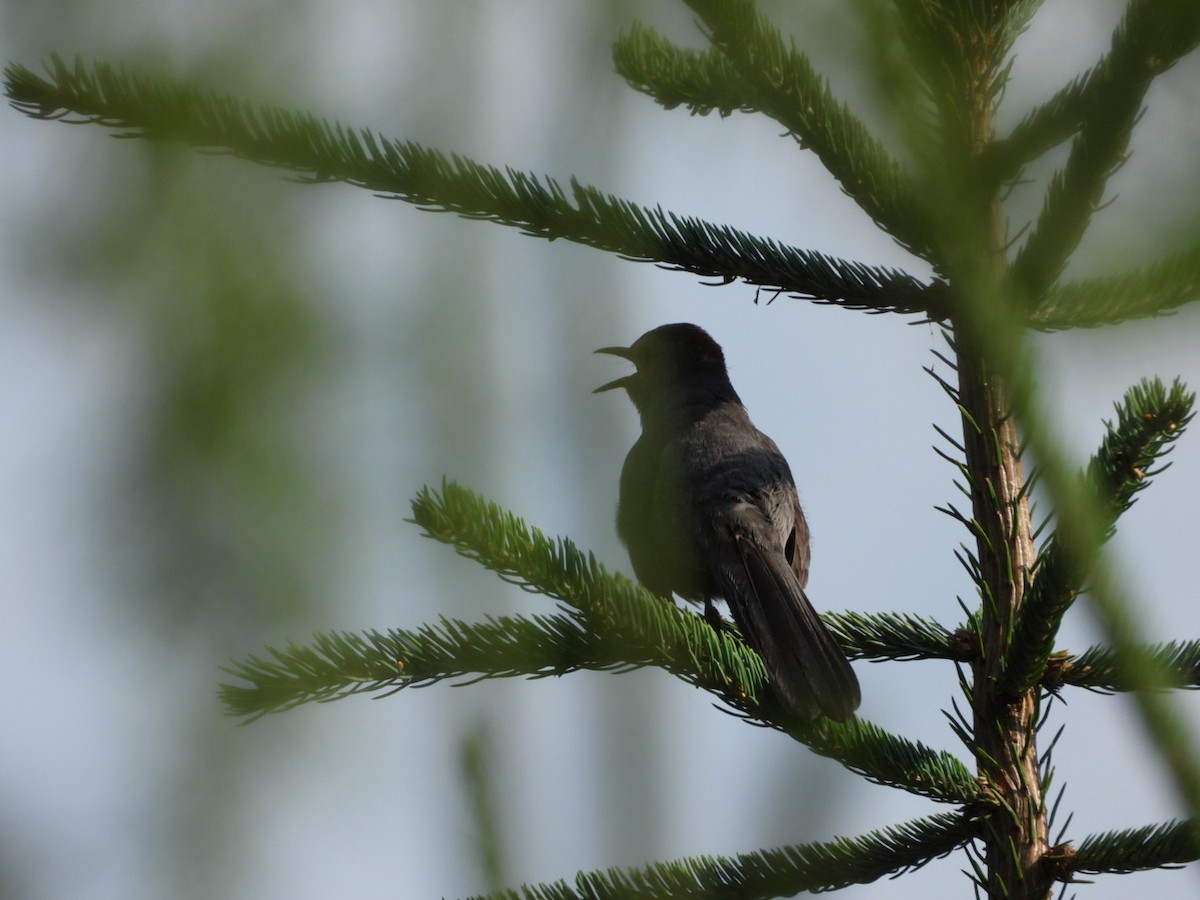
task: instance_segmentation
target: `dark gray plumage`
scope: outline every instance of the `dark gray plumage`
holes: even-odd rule
[[[805,595],[809,562],[809,533],[788,465],[774,442],[754,426],[729,380],[721,347],[703,330],[692,324],[672,324],[653,329],[628,348],[608,347],[597,350],[633,361],[638,371],[603,385],[597,391],[624,388],[640,414],[642,433],[627,456],[621,476],[617,526],[639,580],[653,593],[709,603],[717,597],[725,599],[746,641],[762,658],[777,693],[793,712],[810,720],[821,714],[844,722],[861,702],[858,681],[845,657]]]

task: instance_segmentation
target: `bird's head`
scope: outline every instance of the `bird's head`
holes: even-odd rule
[[[595,389],[596,393],[624,387],[642,417],[663,418],[676,409],[682,411],[699,405],[738,399],[729,381],[722,349],[704,330],[693,324],[679,323],[660,326],[641,336],[629,347],[603,347],[594,352],[618,356],[632,362],[637,370],[633,373],[613,380]]]

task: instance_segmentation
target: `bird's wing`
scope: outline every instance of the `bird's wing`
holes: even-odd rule
[[[751,647],[762,657],[774,685],[790,708],[810,720],[820,713],[839,721],[847,721],[860,703],[860,690],[856,676],[838,645],[819,618],[782,551],[770,540],[764,540],[752,526],[734,529],[731,553],[725,554],[718,569],[723,594],[738,625]]]
[[[810,538],[808,525],[798,500],[793,491],[790,506],[790,527],[785,545],[785,556],[801,587],[807,587],[810,558]]]

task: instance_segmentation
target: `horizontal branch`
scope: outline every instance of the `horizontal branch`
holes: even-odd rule
[[[750,900],[790,896],[802,892],[830,891],[919,868],[935,858],[943,857],[972,839],[972,825],[966,817],[955,814],[942,814],[874,831],[863,836],[729,856],[688,858],[627,870],[611,869],[577,874],[573,884],[562,881],[493,893],[477,900],[680,900],[685,897],[700,900],[721,896]]]
[[[1125,692],[1138,689],[1189,688],[1200,688],[1200,640],[1176,641],[1148,646],[1142,649],[1139,658],[1149,660],[1150,664],[1144,673],[1119,659],[1110,647],[1094,646],[1078,654],[1052,657],[1041,684],[1052,690],[1064,685],[1069,685],[1107,692]]]
[[[956,640],[955,634],[936,621],[919,616],[891,613],[862,614],[846,612],[842,613],[824,613],[820,616],[850,657],[855,659],[890,660],[945,659],[966,660],[969,656]]]
[[[977,779],[957,757],[945,751],[937,751],[920,742],[897,736],[862,718],[854,718],[843,724],[822,717],[810,726],[787,728],[787,732],[818,754],[837,760],[850,769],[879,784],[897,787],[937,801],[964,804],[980,801]]]
[[[684,610],[607,571],[589,554],[583,555],[566,539],[551,540],[503,509],[452,483],[445,483],[438,494],[425,489],[413,502],[414,519],[429,535],[527,590],[547,595],[565,605],[560,615],[489,618],[480,624],[444,619],[416,630],[318,635],[312,646],[272,649],[226,668],[240,683],[222,685],[221,697],[230,713],[252,718],[315,701],[328,701],[363,693],[387,692],[449,680],[468,681],[499,677],[558,675],[580,669],[619,671],[653,665],[707,691],[739,717],[785,732],[817,752],[872,780],[944,802],[965,803],[975,800],[977,786],[969,769],[953,755],[889,733],[866,720],[802,722],[789,715],[771,691],[760,658],[739,639],[733,626],[715,631],[701,615]]]
[[[733,627],[716,632],[701,615],[683,610],[606,571],[590,554],[584,555],[565,539],[551,540],[510,513],[455,484],[444,483],[440,492],[424,491],[413,501],[414,520],[431,536],[522,587],[558,599],[581,615],[586,627],[608,635],[615,646],[627,648],[629,664],[643,665],[651,653],[659,656],[650,662],[713,694],[743,718],[783,731],[820,753],[873,780],[946,802],[969,802],[976,797],[976,782],[967,767],[953,755],[892,734],[860,718],[841,724],[823,718],[808,724],[788,715],[772,693],[758,656],[736,637]]]
[[[1046,331],[1113,324],[1131,319],[1170,314],[1181,306],[1200,299],[1200,246],[1194,246],[1147,266],[1111,275],[1072,281],[1053,287],[1030,316],[1028,322],[1031,327]]]
[[[446,211],[520,229],[523,233],[551,240],[561,238],[645,262],[731,282],[739,279],[770,291],[861,309],[945,318],[945,285],[923,282],[897,270],[838,259],[655,207],[643,207],[572,180],[568,187],[548,178],[510,168],[501,169],[337,124],[328,124],[312,117],[135,75],[100,63],[88,70],[79,60],[71,68],[58,58],[50,58],[49,81],[18,65],[7,69],[7,94],[15,106],[33,117],[95,123],[124,130],[126,136],[175,141],[302,173],[312,182],[342,181],[434,211]]]
[[[268,648],[264,657],[256,655],[226,667],[226,672],[245,684],[225,684],[220,687],[220,699],[232,715],[255,718],[311,702],[327,702],[358,694],[387,692],[445,681],[469,682],[498,677],[546,677],[582,669],[613,671],[662,662],[651,655],[639,661],[630,660],[630,650],[583,628],[575,617],[559,616],[490,617],[480,624],[442,618],[434,625],[423,625],[419,629],[318,634],[310,646],[289,645],[284,649]]]
[[[1068,853],[1060,863],[1068,873],[1097,874],[1113,873],[1117,874],[1161,868],[1177,867],[1200,859],[1200,846],[1197,842],[1197,827],[1192,821],[1173,821],[1164,824],[1104,833],[1087,837],[1073,853]]]

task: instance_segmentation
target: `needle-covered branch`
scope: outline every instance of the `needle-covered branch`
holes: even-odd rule
[[[853,884],[863,884],[920,867],[957,849],[973,837],[972,823],[961,814],[941,814],[870,832],[864,836],[729,856],[688,858],[627,870],[612,869],[579,873],[571,884],[565,881],[531,885],[488,895],[477,900],[705,900],[716,896],[753,900],[790,896],[803,892],[831,891]]]
[[[892,734],[862,718],[854,718],[843,724],[822,717],[811,725],[788,726],[787,732],[818,754],[832,758],[876,783],[893,786],[941,802],[964,804],[979,801],[978,780],[958,758],[947,752],[934,750],[923,744]]]
[[[551,596],[567,606],[562,614],[525,617],[491,617],[479,624],[445,619],[417,630],[320,635],[311,647],[290,646],[230,667],[229,672],[250,685],[224,685],[221,696],[233,714],[255,716],[305,703],[455,679],[558,675],[577,669],[622,670],[654,664],[714,693],[725,702],[747,709],[766,688],[761,661],[730,634],[716,632],[702,618],[655,597],[622,577],[609,574],[593,557],[583,555],[566,540],[552,541],[514,516],[451,483],[439,495],[426,490],[413,501],[414,517],[427,533],[524,588]]]
[[[1031,315],[1029,323],[1033,328],[1046,331],[1111,324],[1135,318],[1167,314],[1183,305],[1200,299],[1200,246],[1194,246],[1145,267],[1106,276],[1071,281],[1052,288]]]
[[[953,632],[934,620],[914,615],[891,613],[862,614],[851,612],[822,614],[821,618],[851,658],[870,660],[903,660],[936,659],[965,660],[967,655]]]
[[[424,491],[413,501],[414,519],[433,538],[453,546],[458,552],[528,590],[550,596],[576,612],[589,630],[597,630],[616,647],[623,647],[627,666],[654,664],[714,694],[739,716],[785,731],[814,750],[875,781],[947,802],[970,802],[976,798],[976,783],[970,771],[954,756],[889,733],[860,718],[839,724],[823,718],[811,724],[790,719],[771,693],[759,658],[735,637],[731,626],[715,632],[701,615],[685,611],[608,572],[590,555],[585,556],[565,539],[551,540],[504,509],[453,483],[445,483],[440,492]]]
[[[414,519],[432,536],[526,590],[547,595],[565,605],[562,614],[527,617],[492,617],[479,624],[446,619],[414,630],[319,635],[309,647],[290,645],[230,666],[227,671],[245,684],[223,685],[220,696],[232,714],[253,717],[315,701],[328,701],[362,693],[385,692],[449,680],[468,681],[499,677],[560,675],[579,669],[618,671],[655,665],[712,694],[736,715],[785,732],[812,748],[870,779],[945,802],[968,803],[975,798],[976,784],[969,770],[953,756],[891,734],[864,720],[802,722],[789,718],[771,694],[760,659],[738,639],[732,627],[715,631],[703,617],[652,595],[622,577],[609,574],[592,556],[580,553],[568,540],[552,540],[508,512],[449,482],[437,493],[425,490],[413,501]]]
[[[917,255],[935,262],[931,232],[925,213],[926,207],[907,173],[851,111],[831,93],[826,81],[796,47],[785,42],[777,29],[759,13],[753,0],[687,0],[689,6],[700,16],[715,47],[728,59],[741,79],[750,89],[739,108],[755,107],[778,122],[805,147],[812,150],[848,195],[884,230]],[[681,63],[677,57],[665,64],[678,67]],[[667,60],[666,50],[660,50],[661,58]]]
[[[1125,160],[1129,138],[1151,82],[1200,43],[1200,5],[1191,0],[1134,0],[1113,36],[1111,48],[1085,86],[1089,94],[1081,100],[1087,108],[1066,164],[1051,180],[1037,224],[1014,263],[1013,277],[1026,296],[1036,303],[1056,279],[1081,238],[1094,212],[1101,206],[1108,179]]]
[[[1125,873],[1161,868],[1177,867],[1200,859],[1200,847],[1197,843],[1197,827],[1192,821],[1174,821],[1166,823],[1134,829],[1107,832],[1087,837],[1072,853],[1065,854],[1061,863],[1069,874],[1092,874]]]
[[[647,592],[622,576],[610,574],[591,554],[583,554],[567,539],[551,539],[513,514],[452,482],[445,482],[439,492],[425,489],[413,500],[413,521],[432,537],[524,589],[546,595],[566,605],[581,626],[598,632],[624,651],[628,665],[655,664],[732,702],[752,701],[768,692],[762,662],[729,632],[716,632],[701,616],[682,609]]]
[[[563,674],[576,670],[620,670],[657,663],[658,659],[629,660],[629,648],[605,639],[604,635],[584,629],[578,619],[558,614],[526,617],[490,617],[478,624],[444,618],[418,629],[319,634],[306,646],[291,644],[228,666],[226,671],[242,683],[221,685],[220,697],[232,715],[255,718],[268,713],[284,711],[309,702],[327,702],[362,693],[376,693],[423,686],[447,680],[461,682],[500,677],[540,677]]]
[[[1105,692],[1122,692],[1145,688],[1200,688],[1200,641],[1186,641],[1173,641],[1141,648],[1138,658],[1148,659],[1151,663],[1146,672],[1131,671],[1128,662],[1123,662],[1108,646],[1094,646],[1076,655],[1056,655],[1051,658],[1042,681],[1042,685],[1054,691],[1065,684]]]
[[[1129,390],[1117,408],[1117,422],[1106,422],[1107,434],[1084,475],[1085,489],[1095,496],[1104,520],[1093,523],[1101,543],[1111,537],[1118,517],[1134,503],[1136,494],[1149,485],[1151,477],[1162,472],[1169,464],[1154,468],[1191,420],[1194,397],[1181,382],[1175,381],[1169,390],[1158,380],[1145,380]],[[1083,587],[1087,574],[1085,562],[1064,550],[1061,536],[1055,533],[1042,546],[1006,658],[1000,689],[1011,696],[1030,689],[1042,679],[1063,616]]]
[[[726,118],[735,111],[750,113],[759,110],[752,86],[742,79],[730,61],[723,55],[713,50],[701,51],[679,47],[649,27],[636,23],[614,43],[613,55],[616,71],[636,90],[648,95],[669,111],[683,105],[693,114],[706,115],[714,111]]]
[[[1030,111],[1006,137],[991,144],[985,151],[985,166],[997,183],[1010,182],[1019,176],[1024,166],[1073,136],[1083,124],[1091,104],[1095,103],[1096,85],[1106,74],[1105,66],[1096,66],[1071,81],[1047,101]]]
[[[320,121],[314,117],[136,75],[102,64],[68,66],[55,56],[48,61],[49,80],[17,65],[7,68],[7,94],[15,106],[31,116],[101,124],[122,130],[126,136],[175,141],[302,173],[312,182],[341,181],[436,211],[447,211],[520,229],[523,233],[551,240],[561,238],[641,261],[728,281],[740,279],[770,291],[863,309],[944,318],[944,287],[926,283],[897,270],[833,258],[662,209],[643,207],[573,180],[567,188],[555,180],[510,168],[501,169],[369,132]]]

